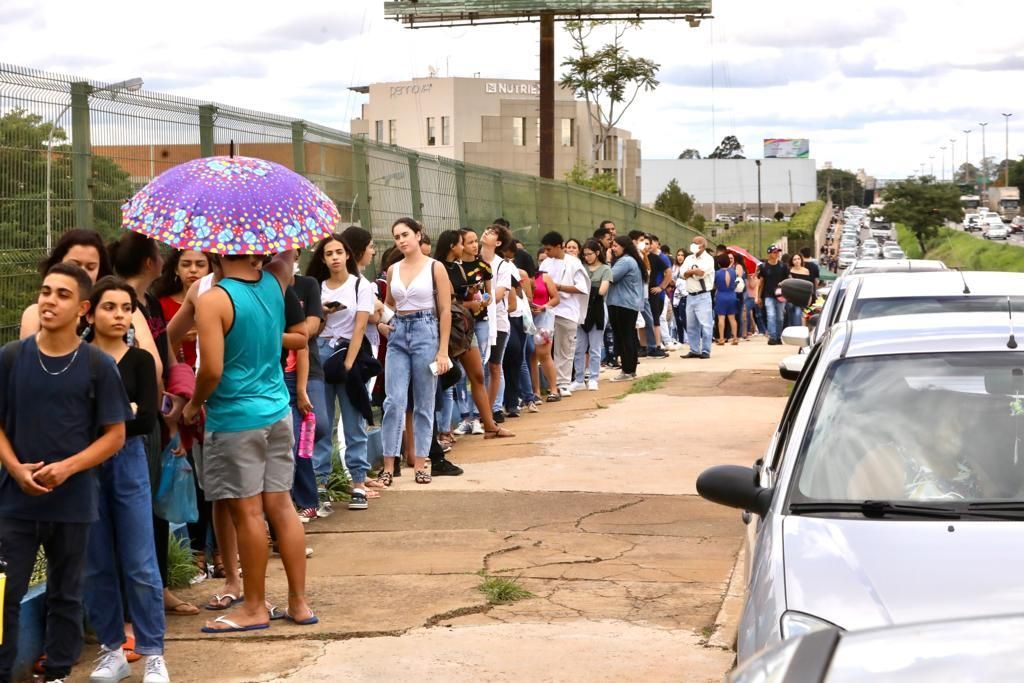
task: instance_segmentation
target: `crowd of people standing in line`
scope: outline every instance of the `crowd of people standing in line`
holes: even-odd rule
[[[675,254],[654,235],[638,231],[618,236],[614,222],[605,220],[586,241],[547,232],[535,260],[500,218],[481,232],[448,229],[431,241],[418,221],[402,217],[391,226],[392,244],[371,279],[364,274],[377,257],[371,233],[355,225],[319,241],[300,275],[297,250],[270,257],[217,255],[185,250],[165,256],[153,239],[129,232],[107,246],[93,230],[69,230],[41,266],[42,288],[22,317],[21,340],[4,347],[0,381],[0,547],[8,565],[0,662],[0,683],[11,679],[20,606],[40,545],[48,558],[46,655],[41,667],[47,680],[64,680],[81,653],[85,616],[101,643],[92,681],[120,680],[130,674],[129,660],[146,657],[144,683],[170,681],[164,657],[165,617],[199,615],[199,608],[176,597],[167,584],[170,524],[152,511],[162,454],[186,458],[195,474],[197,512],[187,529],[198,581],[210,576],[225,580],[204,609],[230,612],[203,625],[205,633],[260,630],[279,618],[304,626],[319,621],[305,599],[306,546],[302,524],[335,513],[327,482],[341,466],[351,481],[350,510],[363,510],[396,482],[405,461],[418,485],[463,472],[446,458],[457,436],[514,438],[505,421],[599,386],[602,368],[619,370],[609,381],[633,380],[640,358],[660,358],[689,342],[687,357],[709,358],[717,315],[717,343],[735,343],[765,329],[774,344],[782,321],[791,315],[773,294],[782,278],[818,276],[798,254],[783,266],[776,246],[755,273],[725,249],[712,258],[701,235]],[[280,555],[288,578],[287,607],[274,606],[266,598],[265,577],[269,550]],[[307,422],[316,424],[309,444],[298,438]],[[370,457],[372,439],[383,459],[378,465]],[[382,427],[372,431],[376,408],[382,409]]]

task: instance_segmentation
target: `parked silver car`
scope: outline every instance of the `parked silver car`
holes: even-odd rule
[[[903,683],[934,683],[938,681],[984,681],[988,683],[1019,683],[1024,671],[1024,615],[954,620],[866,630],[851,633],[831,628],[789,640],[763,652],[730,675],[728,683],[809,683],[849,683],[865,681],[899,681]]]
[[[743,509],[748,528],[746,594],[738,632],[737,655],[740,663],[775,642],[827,627],[851,630],[940,619],[1024,612],[1019,568],[1024,565],[1024,352],[1017,345],[1009,312],[993,313],[950,313],[863,319],[836,324],[810,353],[763,458],[752,467],[720,466],[705,470],[697,480],[697,492],[709,501]]]

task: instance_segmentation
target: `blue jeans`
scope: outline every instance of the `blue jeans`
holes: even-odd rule
[[[333,421],[328,413],[325,381],[319,378],[309,378],[307,382],[307,394],[313,407],[316,418],[315,443],[312,463],[316,479],[319,484],[325,483],[332,469],[332,463],[333,445],[332,441]]]
[[[438,353],[439,344],[437,319],[433,312],[420,311],[406,315],[396,315],[392,320],[394,331],[389,335],[386,357],[384,416],[382,425],[383,455],[387,457],[398,457],[402,443],[402,437],[410,390],[412,397],[414,456],[428,457],[432,440],[435,399],[437,380],[429,368]]]
[[[340,406],[340,418],[339,423],[344,441],[345,450],[344,455],[346,467],[354,485],[364,482],[370,469],[367,451],[367,436],[365,420],[349,398],[344,384],[330,384],[324,383],[328,433],[324,440],[328,447],[326,459],[330,464],[330,457],[333,450],[331,442],[334,436],[332,432],[335,418],[335,402]],[[330,345],[329,340],[320,338],[318,342],[321,360],[324,364],[334,350]],[[318,461],[314,466],[319,480],[321,470],[316,468],[322,464]],[[330,474],[330,467],[326,467],[326,473]],[[318,439],[317,450],[321,443]]]
[[[296,384],[296,373],[285,373],[285,383],[289,392],[294,439],[293,456],[295,463],[295,472],[291,494],[294,503],[301,509],[314,508],[318,506],[318,498],[316,476],[314,470],[313,458],[298,458],[299,438],[303,416],[297,407]],[[320,429],[319,419],[317,420],[316,431]],[[309,394],[307,383],[307,395]]]
[[[165,624],[163,588],[153,541],[152,503],[144,437],[136,436],[127,439],[123,448],[97,468],[100,489],[99,504],[99,519],[90,526],[84,577],[84,602],[88,620],[102,645],[118,650],[125,641],[124,623],[125,603],[133,625],[136,641],[135,651],[142,655],[163,655]]]
[[[643,308],[640,312],[645,324],[644,331],[646,343],[646,350],[650,353],[654,352],[656,348],[654,331],[655,325],[650,304],[649,298],[645,298]]]
[[[503,397],[503,406],[506,414],[517,413],[520,396],[520,381],[524,364],[525,340],[524,322],[522,317],[512,317],[510,321],[510,333],[502,363],[503,371],[504,387],[500,396]]]
[[[617,353],[614,333],[610,322],[608,322],[605,327],[604,332],[604,357],[603,359],[605,363],[614,363],[617,357]]]
[[[674,306],[674,315],[676,322],[676,338],[678,342],[683,343],[687,342],[686,333],[687,328],[686,311],[687,296],[683,296],[680,300],[679,304]]]
[[[599,375],[603,341],[603,329],[595,327],[588,332],[584,330],[583,326],[579,326],[577,330],[577,338],[574,361],[576,382],[583,383],[585,374],[589,374],[589,380],[597,382]],[[589,366],[585,370],[586,359],[589,351]]]
[[[479,413],[468,387],[468,379],[464,379],[456,385],[456,394],[460,407],[461,417],[466,420],[474,419],[479,417]],[[484,365],[484,386],[487,386],[488,373],[486,368],[487,354],[489,350],[489,324],[487,320],[474,322],[474,334],[475,342],[480,352],[481,360]]]
[[[456,404],[455,399],[455,387],[453,386],[439,392],[439,401],[436,401],[437,405],[437,410],[438,432],[447,432],[451,430],[452,426],[452,421]],[[458,383],[464,386],[465,378]]]
[[[781,339],[781,332],[784,325],[786,304],[777,300],[774,296],[764,299],[765,312],[766,316],[769,340],[777,341]]]
[[[533,392],[532,378],[530,364],[530,359],[536,352],[534,337],[533,335],[525,335],[524,354],[524,360],[521,369],[519,384],[519,388],[520,396],[524,403],[540,402],[540,398]]]
[[[706,354],[710,355],[712,340],[713,314],[712,305],[712,298],[709,292],[691,294],[687,295],[686,314],[687,325],[686,323],[687,336],[691,353]]]

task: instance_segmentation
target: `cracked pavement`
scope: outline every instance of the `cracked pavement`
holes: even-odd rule
[[[585,392],[510,423],[515,431],[533,436],[496,443],[462,436],[450,457],[466,469],[464,477],[435,479],[431,486],[417,486],[404,475],[365,512],[342,511],[306,526],[308,544],[316,553],[308,564],[308,595],[321,623],[305,627],[275,621],[270,629],[247,634],[203,635],[198,629],[211,614],[168,618],[167,660],[174,680],[255,681],[446,681],[577,680],[720,681],[733,662],[727,623],[717,623],[730,582],[745,531],[737,512],[709,504],[693,494],[696,475],[711,463],[751,464],[760,454],[783,407],[788,387],[777,375],[778,348],[755,342],[718,352],[712,363],[669,359],[640,369],[676,373],[658,392],[617,398],[627,387],[604,382],[599,392]],[[534,596],[511,604],[491,605],[478,589],[483,574],[513,578]],[[267,574],[270,601],[283,604],[286,579],[279,561],[272,558]],[[212,579],[178,595],[202,603],[221,586]],[[77,667],[73,681],[87,680],[89,666]]]

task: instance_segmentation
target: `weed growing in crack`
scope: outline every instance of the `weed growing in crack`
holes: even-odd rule
[[[503,577],[483,575],[483,579],[478,589],[486,595],[490,604],[508,604],[534,597],[532,593],[521,586],[518,582],[519,577]]]
[[[635,380],[625,394],[635,394],[654,391],[660,388],[668,379],[672,377],[672,373],[666,372],[656,372]]]

